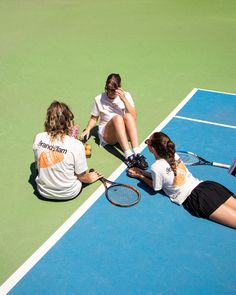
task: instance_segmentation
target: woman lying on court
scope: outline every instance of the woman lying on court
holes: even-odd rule
[[[148,146],[150,152],[154,154],[156,160],[151,167],[151,172],[145,172],[135,167],[128,169],[128,176],[141,180],[156,191],[163,190],[166,194],[173,202],[183,206],[188,212],[197,217],[206,218],[233,228],[236,228],[236,199],[232,192],[220,184],[212,181],[201,181],[194,177],[188,170],[179,157],[175,150],[175,145],[167,135],[161,132],[157,132],[152,134],[150,138],[145,141]]]
[[[87,165],[84,146],[81,142],[73,137],[73,132],[75,128],[74,121],[73,122],[74,116],[69,107],[62,102],[54,101],[47,110],[46,119],[44,125],[46,131],[36,135],[33,145],[33,149],[37,165],[38,173],[36,181],[38,191],[42,197],[49,199],[65,200],[75,198],[80,192],[82,187],[82,183],[92,183],[98,180],[101,176],[96,172],[85,172],[88,168]]]
[[[104,146],[108,144],[113,145],[119,143],[126,159],[125,160],[126,165],[130,168],[135,166],[145,170],[149,167],[143,155],[140,154],[138,139],[138,135],[136,123],[136,111],[133,100],[129,92],[124,91],[121,87],[121,78],[119,74],[113,74],[108,75],[105,86],[105,92],[95,97],[91,113],[91,115],[86,128],[79,138],[82,140],[89,137],[90,132],[96,125],[99,118],[100,118],[98,134],[100,140],[100,144]],[[131,144],[131,148],[129,147],[129,140]]]

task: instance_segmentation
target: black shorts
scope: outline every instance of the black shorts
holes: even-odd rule
[[[222,185],[216,182],[209,181],[202,182],[196,187],[194,189],[188,197],[182,204],[185,209],[191,214],[196,217],[209,218],[209,216],[231,196],[233,196],[232,192]]]

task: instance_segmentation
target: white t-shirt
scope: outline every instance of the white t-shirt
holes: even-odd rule
[[[37,187],[39,192],[43,197],[53,199],[70,199],[78,195],[81,189],[82,185],[75,174],[80,174],[84,172],[88,169],[86,159],[84,147],[80,141],[70,136],[65,136],[63,141],[57,141],[51,142],[48,133],[44,132],[36,135],[33,147],[39,173],[36,179]]]
[[[112,118],[114,116],[118,114],[122,116],[125,114],[125,106],[123,102],[118,95],[115,99],[109,99],[105,91],[104,93],[101,94],[95,97],[94,102],[92,108],[91,115],[95,116],[100,118],[99,126],[105,126],[107,122],[109,122]],[[125,97],[134,108],[134,102],[129,92],[125,92]]]
[[[172,170],[168,162],[164,159],[158,159],[151,167],[151,171],[153,183],[154,190],[158,191],[162,189],[170,198],[174,202],[180,205],[185,201],[192,191],[201,181],[194,177],[193,176],[182,162],[177,154],[175,154],[175,158],[177,166],[177,177],[175,178]]]

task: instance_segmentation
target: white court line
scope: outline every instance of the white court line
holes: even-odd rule
[[[4,295],[8,293],[30,270],[57,242],[83,215],[100,197],[104,191],[104,186],[102,184],[73,214],[68,218],[62,226],[46,241],[11,275],[0,287],[0,295]],[[153,132],[159,131],[165,127],[168,123],[175,115],[191,98],[197,91],[199,89],[195,88],[181,101],[181,103],[150,133],[149,137]],[[123,162],[112,174],[108,179],[115,180],[126,168],[126,166]],[[146,146],[143,141],[140,147],[143,150]]]
[[[207,124],[219,126],[224,127],[236,129],[236,126],[224,124],[220,124],[220,123],[213,122],[202,120],[192,118],[180,116],[174,116],[174,118],[182,119],[185,120],[197,122]]]
[[[176,113],[178,113],[183,107],[192,97],[199,89],[195,88],[180,102],[180,104],[162,121],[147,137],[147,138],[151,136],[154,132],[157,132],[161,130],[170,122],[173,117],[175,117]],[[146,147],[146,145],[143,141],[142,144],[140,146],[142,150]]]
[[[209,92],[223,94],[231,95],[236,97],[236,94],[235,93],[231,93],[222,91],[211,90],[199,88],[196,89],[199,90]]]

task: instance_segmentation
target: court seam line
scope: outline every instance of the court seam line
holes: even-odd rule
[[[215,93],[224,94],[235,96],[236,96],[236,94],[234,93],[226,92],[222,91],[210,90],[201,88],[197,88],[198,90],[203,91]]]
[[[39,247],[19,268],[0,286],[0,295],[4,295],[8,293],[43,257],[63,236],[85,213],[102,195],[104,192],[104,186],[100,185],[96,190],[60,227]],[[198,88],[193,88],[191,91],[169,114],[148,136],[148,137],[154,132],[162,130],[170,121],[176,114],[193,96],[198,90]],[[126,165],[123,162],[108,178],[113,181],[126,169]],[[142,150],[147,146],[143,141],[140,145],[140,149]]]
[[[181,116],[176,115],[176,116],[173,117],[175,118],[185,120],[196,122],[212,125],[223,127],[229,128],[236,129],[236,126],[224,124],[208,121],[197,119]]]

